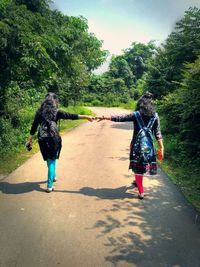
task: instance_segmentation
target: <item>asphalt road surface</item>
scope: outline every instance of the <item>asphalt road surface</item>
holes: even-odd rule
[[[116,123],[108,121],[85,123],[66,134],[63,138],[63,147],[60,159],[57,163],[57,179],[55,191],[49,194],[45,192],[46,186],[46,165],[39,152],[36,154],[10,175],[0,181],[0,267],[7,267],[105,267],[109,266],[158,267],[200,267],[200,220],[199,215],[185,199],[181,193],[161,170],[157,176],[144,178],[145,191],[146,195],[144,200],[138,200],[137,195],[137,189],[132,188],[133,175],[128,169],[129,146],[132,135],[132,123]],[[121,114],[128,111],[111,108],[92,108],[98,115]]]

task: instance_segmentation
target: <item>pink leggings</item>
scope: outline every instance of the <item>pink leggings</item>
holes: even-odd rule
[[[140,194],[144,193],[143,182],[143,175],[135,174],[135,178],[138,188],[138,190]]]

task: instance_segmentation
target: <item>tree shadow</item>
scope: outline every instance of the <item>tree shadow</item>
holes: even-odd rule
[[[111,128],[126,130],[132,130],[133,132],[133,123],[131,122],[117,123],[117,122],[113,124],[112,123]]]
[[[46,183],[46,181],[42,181],[38,182],[27,182],[15,184],[10,183],[6,182],[0,182],[0,191],[4,194],[21,194],[28,193],[33,191],[37,191],[44,192],[45,190],[40,187],[40,185]]]
[[[106,157],[104,158],[113,159],[117,159],[121,161],[126,161],[130,158],[126,157],[116,157],[112,156],[110,157]]]
[[[135,194],[126,192],[127,190],[135,188],[134,187],[134,185],[132,185],[128,187],[127,186],[123,186],[118,188],[98,188],[84,187],[82,188],[78,191],[60,190],[57,190],[57,189],[53,192],[60,192],[71,193],[80,194],[88,196],[92,196],[96,197],[100,199],[124,199],[128,198],[129,199],[133,199]]]
[[[190,231],[186,232],[186,228],[180,226],[179,224],[184,224],[183,220],[183,216],[187,209],[187,204],[183,202],[179,204],[179,201],[170,200],[168,192],[164,190],[162,186],[158,186],[156,189],[150,188],[145,190],[147,197],[143,200],[125,200],[115,199],[112,204],[112,208],[102,209],[100,212],[104,218],[97,221],[91,229],[98,229],[97,238],[103,238],[104,246],[108,248],[108,254],[104,259],[115,266],[119,264],[131,264],[140,267],[166,267],[177,266],[181,267],[192,266],[199,266],[200,256],[198,252],[198,248],[200,244],[200,240],[199,235],[194,241],[195,245],[192,246]],[[185,242],[189,242],[188,251]],[[191,266],[191,258],[193,257],[193,263]]]

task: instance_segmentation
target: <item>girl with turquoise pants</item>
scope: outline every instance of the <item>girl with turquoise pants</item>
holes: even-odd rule
[[[44,161],[47,161],[48,172],[47,179],[47,192],[52,192],[54,188],[53,186],[53,182],[56,181],[56,161],[59,157],[62,146],[62,141],[57,124],[58,121],[62,119],[67,120],[71,120],[86,119],[93,122],[93,117],[88,116],[69,113],[63,111],[58,109],[58,98],[56,94],[49,92],[46,96],[40,107],[36,113],[30,132],[30,135],[28,141],[27,146],[30,150],[32,146],[32,137],[36,132],[39,125],[38,134],[38,141],[41,153],[43,157]]]

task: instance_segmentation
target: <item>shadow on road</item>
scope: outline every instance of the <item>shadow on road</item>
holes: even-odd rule
[[[27,182],[15,184],[10,183],[6,182],[0,182],[0,192],[4,193],[5,194],[19,194],[28,193],[34,191],[39,191],[44,192],[44,189],[41,188],[40,185],[46,183],[46,181],[41,181],[39,182]]]
[[[133,123],[131,122],[125,122],[123,123],[115,123],[111,125],[111,128],[113,128],[125,130],[133,130]]]
[[[98,233],[96,237],[103,240],[105,247],[109,249],[108,255],[104,259],[115,266],[119,264],[129,264],[140,267],[164,267],[178,266],[182,267],[193,266],[199,266],[200,256],[198,252],[200,243],[200,238],[195,236],[192,242],[190,242],[194,222],[189,217],[191,228],[189,232],[187,226],[179,227],[185,224],[185,214],[187,203],[176,200],[183,197],[176,192],[178,196],[173,198],[174,189],[172,187],[170,192],[160,184],[155,188],[151,187],[146,189],[146,197],[143,201],[114,199],[111,207],[103,209],[99,211],[102,217],[89,229],[98,229]],[[191,245],[193,241],[196,245]],[[191,265],[191,258],[193,261]]]
[[[111,156],[113,157],[106,157],[104,158],[113,159],[117,159],[122,161],[126,161],[130,158],[126,157],[117,157]]]
[[[124,199],[128,198],[129,199],[133,199],[135,194],[126,192],[128,189],[132,189],[135,187],[133,186],[128,187],[126,186],[121,186],[123,187],[115,188],[98,188],[84,187],[82,188],[78,191],[60,190],[56,190],[53,192],[62,192],[71,193],[80,194],[88,196],[94,196],[101,199]]]

